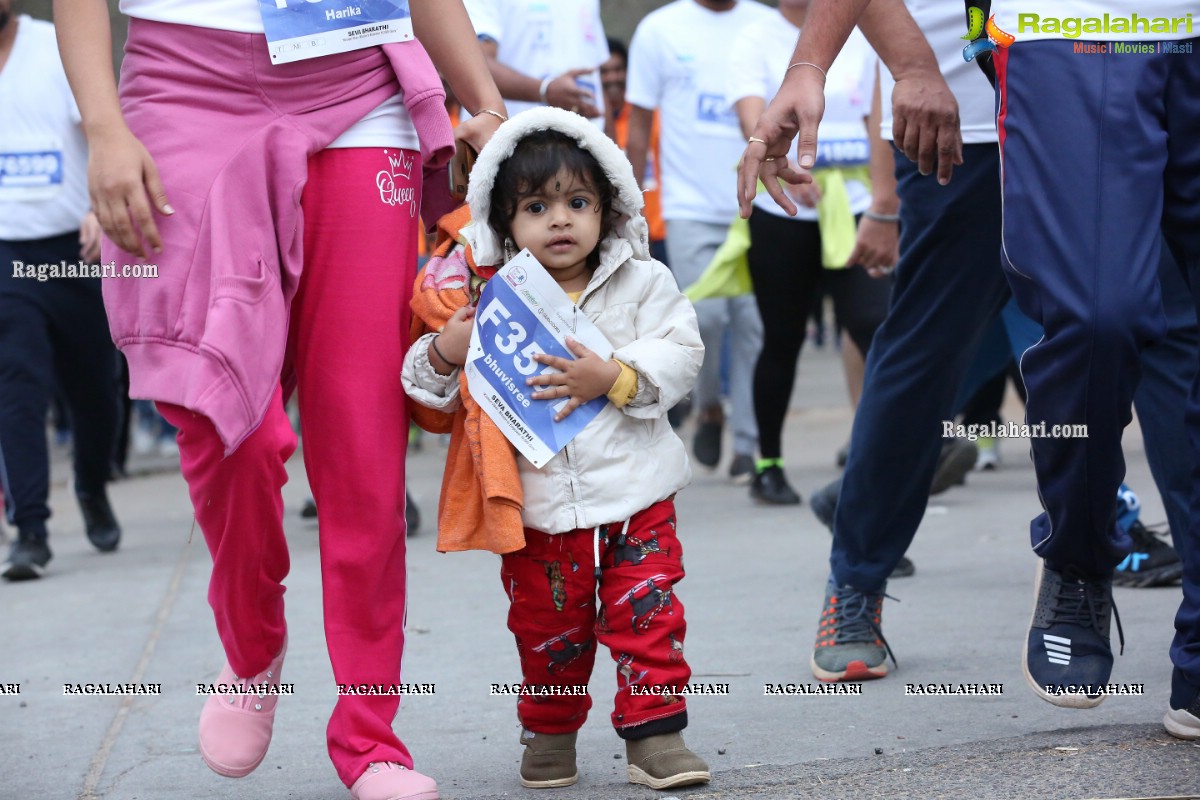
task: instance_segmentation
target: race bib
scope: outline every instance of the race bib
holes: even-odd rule
[[[273,64],[282,64],[412,39],[413,35],[408,0],[258,0],[269,50]]]
[[[579,309],[533,256],[525,249],[488,281],[480,297],[465,369],[471,395],[519,452],[540,469],[604,409],[609,400],[603,396],[581,405],[559,423],[553,419],[568,399],[536,400],[529,396],[542,387],[526,386],[526,378],[555,370],[536,361],[533,356],[540,353],[575,360],[564,342],[569,335],[604,359],[611,357],[612,347],[600,331]]]
[[[863,136],[862,138],[822,140],[818,142],[817,158],[814,168],[836,167],[840,168],[865,165],[869,163],[870,155],[869,141]]]
[[[736,113],[723,94],[701,93],[697,97],[696,117],[698,122],[712,124],[737,127],[739,123]]]
[[[64,176],[61,144],[56,141],[45,140],[36,142],[0,142],[0,199],[7,201],[41,201],[53,198],[62,188]]]

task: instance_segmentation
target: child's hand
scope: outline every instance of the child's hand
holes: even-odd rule
[[[546,354],[533,354],[533,358],[540,363],[558,369],[558,373],[539,375],[527,379],[527,385],[551,387],[531,394],[532,399],[551,399],[569,397],[568,402],[555,417],[556,422],[564,419],[579,406],[609,393],[621,373],[621,366],[613,360],[606,361],[569,336],[566,341],[569,350],[576,356],[576,361]]]
[[[445,370],[438,368],[444,365],[435,363],[433,365],[440,374],[449,374],[455,368],[463,366],[467,359],[476,307],[467,306],[457,310],[444,326],[430,348],[430,355],[438,361],[444,362]]]

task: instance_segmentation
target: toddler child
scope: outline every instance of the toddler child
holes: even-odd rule
[[[607,645],[616,664],[617,689],[611,723],[626,742],[629,781],[661,789],[709,781],[706,763],[686,748],[680,733],[688,722],[683,688],[692,674],[683,656],[684,609],[673,589],[684,573],[672,498],[691,478],[686,450],[665,415],[692,387],[704,353],[694,312],[665,265],[650,259],[642,196],[628,162],[616,145],[582,117],[559,109],[538,107],[503,124],[477,158],[468,190],[468,210],[442,219],[442,243],[416,283],[414,344],[404,363],[403,380],[418,422],[431,430],[452,432],[439,512],[439,550],[487,549],[502,554],[501,577],[510,602],[509,627],[515,636],[524,680],[516,711],[523,727],[522,785],[534,788],[569,786],[577,781],[575,741],[591,706],[590,695],[570,691],[589,682],[598,642]],[[527,249],[613,345],[613,359],[605,360],[570,338],[574,360],[539,354],[532,358],[557,370],[527,379],[532,398],[565,400],[557,420],[599,396],[609,400],[597,417],[540,470],[517,454],[470,396],[463,373],[480,286],[521,249]]]

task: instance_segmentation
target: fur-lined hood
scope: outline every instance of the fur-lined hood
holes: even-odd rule
[[[475,263],[483,265],[502,265],[505,259],[503,244],[487,224],[491,207],[491,194],[501,163],[512,155],[519,141],[534,132],[552,129],[571,137],[595,157],[614,188],[613,211],[617,216],[611,236],[624,240],[631,246],[633,259],[644,260],[650,259],[648,225],[642,214],[644,200],[628,160],[618,146],[590,121],[575,113],[552,107],[537,107],[516,115],[500,126],[479,155],[470,176],[467,198],[473,222],[463,228],[462,233],[470,244]]]

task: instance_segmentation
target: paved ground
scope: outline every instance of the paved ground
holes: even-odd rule
[[[1038,507],[1024,442],[1005,448],[1006,465],[934,500],[911,552],[918,575],[891,583],[883,624],[901,666],[886,680],[868,683],[860,697],[769,697],[764,683],[812,682],[807,665],[827,570],[828,536],[806,509],[759,508],[719,473],[700,475],[678,501],[689,575],[679,589],[689,617],[687,648],[697,682],[729,683],[729,696],[693,698],[688,741],[715,769],[712,786],[662,797],[704,798],[1104,797],[1189,796],[1200,791],[1200,747],[1166,737],[1159,723],[1169,692],[1168,644],[1179,589],[1117,590],[1127,643],[1113,680],[1145,684],[1145,697],[1114,697],[1090,712],[1061,710],[1036,699],[1023,685],[1018,651],[1030,609],[1033,568],[1025,523]],[[196,752],[197,682],[214,678],[222,662],[205,596],[209,558],[191,518],[183,481],[170,471],[127,480],[111,490],[126,532],[120,553],[102,557],[89,548],[60,470],[53,500],[51,574],[39,583],[0,586],[0,683],[20,682],[21,694],[0,697],[0,798],[151,800],[162,798],[345,798],[324,752],[324,727],[334,694],[321,631],[316,527],[297,516],[307,491],[298,457],[285,493],[293,558],[289,587],[290,648],[284,676],[298,692],[280,704],[273,747],[259,771],[240,782],[215,777]],[[435,696],[407,698],[396,724],[423,770],[439,778],[445,798],[648,798],[656,794],[624,783],[623,749],[607,722],[612,663],[600,656],[591,688],[598,704],[580,739],[581,783],[571,789],[539,793],[521,789],[515,775],[520,752],[511,698],[489,696],[489,684],[519,680],[495,557],[486,554],[436,554],[431,519],[410,544],[410,610],[406,681],[436,683]],[[850,420],[834,355],[818,352],[806,354],[785,446],[793,481],[805,494],[834,476],[833,451],[846,440]],[[410,459],[413,490],[428,518],[434,510],[442,451],[431,441]],[[162,684],[162,696],[131,699],[63,696],[66,682],[153,682]],[[985,698],[905,696],[905,682],[1001,683],[1004,695]],[[1147,522],[1164,519],[1134,427],[1126,439],[1132,484],[1143,492]],[[905,469],[905,453],[897,452],[896,470]]]

